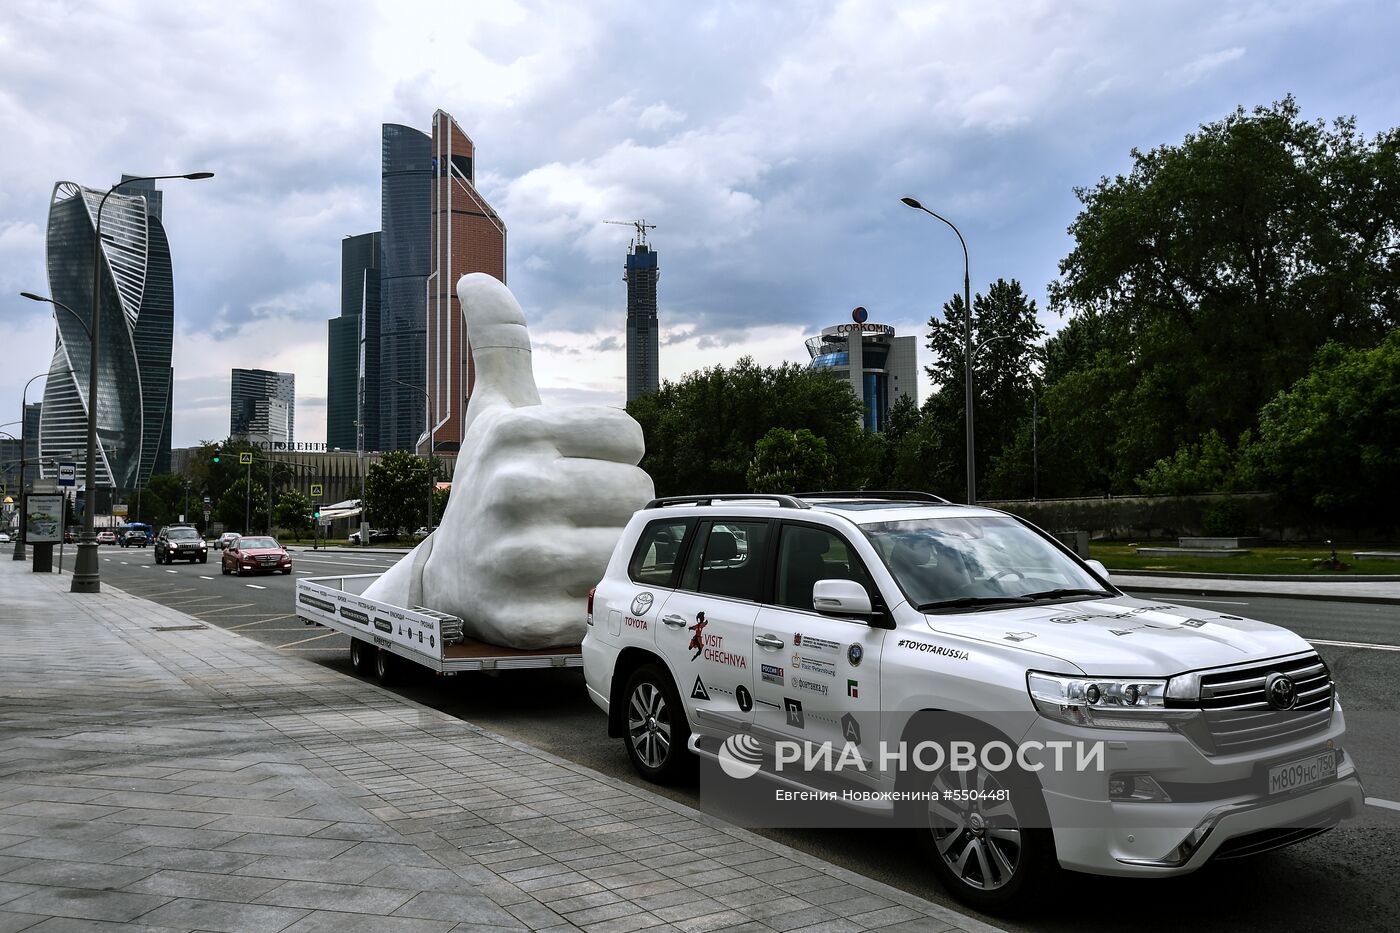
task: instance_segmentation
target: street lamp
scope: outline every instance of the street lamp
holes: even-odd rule
[[[102,232],[102,217],[107,199],[121,187],[135,182],[174,179],[200,180],[213,177],[213,172],[198,172],[126,178],[109,188],[100,201],[95,221],[91,287],[91,306],[88,333],[90,343],[89,366],[87,441],[85,482],[89,501],[84,510],[83,528],[78,544],[70,591],[76,593],[100,593],[99,564],[93,518],[96,483],[97,397],[99,342],[101,327],[99,287]]]
[[[970,268],[966,243],[960,231],[952,222],[924,206],[913,197],[903,197],[901,202],[914,209],[921,210],[952,228],[959,240],[964,253],[964,293],[965,309],[964,332],[965,367],[965,403],[967,504],[976,505],[975,470],[975,453],[974,446],[975,436],[973,402],[973,384],[972,307],[970,297]]]
[[[433,524],[432,505],[435,477],[435,427],[433,413],[431,409],[431,396],[425,388],[397,379],[392,379],[395,383],[422,393],[425,397],[425,406],[429,409],[427,413],[429,432],[428,476],[429,478],[427,504],[427,520],[426,529],[431,532]]]

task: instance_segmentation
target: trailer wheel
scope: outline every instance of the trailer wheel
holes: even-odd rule
[[[359,639],[352,639],[350,647],[350,657],[352,668],[355,674],[362,676],[368,676],[375,671],[376,664],[374,655],[378,652],[376,648]]]
[[[383,649],[377,649],[375,653],[375,670],[377,678],[383,687],[392,687],[398,684],[402,678],[402,663],[398,657],[391,652]]]

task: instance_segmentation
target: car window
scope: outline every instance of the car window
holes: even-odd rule
[[[194,539],[198,537],[197,533],[194,529],[186,528],[171,529],[167,536],[172,539]]]
[[[268,548],[276,548],[279,546],[275,540],[269,537],[243,537],[239,539],[238,549],[242,550]]]
[[[717,521],[710,524],[701,546],[691,548],[682,578],[682,589],[732,598],[756,601],[761,598],[764,547],[769,527],[767,522],[739,522]]]
[[[851,580],[861,583],[873,599],[876,593],[873,584],[863,565],[843,538],[828,530],[807,526],[788,524],[783,527],[779,540],[775,604],[803,610],[812,610],[812,591],[816,581],[832,579]]]
[[[643,530],[629,568],[629,576],[635,582],[647,585],[669,587],[673,585],[675,564],[689,530],[693,525],[693,521],[669,519],[650,522]]]

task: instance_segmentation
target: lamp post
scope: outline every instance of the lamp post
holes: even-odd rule
[[[425,388],[411,384],[399,379],[393,379],[395,383],[422,393],[425,397],[425,405],[428,409],[427,414],[428,419],[429,435],[428,474],[427,519],[426,529],[431,533],[433,521],[432,497],[434,489],[435,473],[435,431],[434,414],[431,409],[431,396]]]
[[[20,472],[19,489],[22,503],[25,484],[27,465],[27,451],[24,427],[24,418],[27,411],[27,390],[34,381],[49,374],[45,372],[31,377],[25,384],[22,391],[22,404],[20,424],[21,432],[19,444],[20,448]],[[22,534],[16,534],[14,543],[13,560],[25,560],[25,548]]]
[[[958,237],[964,253],[964,299],[965,305],[964,336],[965,364],[965,404],[967,504],[976,505],[975,468],[975,436],[973,402],[973,384],[972,307],[970,297],[970,267],[966,243],[960,231],[952,222],[924,206],[913,197],[903,197],[902,202],[911,208],[923,211],[949,226]]]
[[[70,591],[76,593],[100,593],[99,564],[93,518],[95,510],[97,425],[98,408],[97,399],[99,344],[101,329],[100,302],[100,273],[103,211],[108,198],[121,187],[135,182],[174,179],[200,180],[213,177],[212,171],[127,178],[110,187],[102,196],[95,220],[91,286],[91,304],[88,333],[90,344],[89,362],[87,444],[85,478],[88,501],[84,511],[83,529],[78,544]]]

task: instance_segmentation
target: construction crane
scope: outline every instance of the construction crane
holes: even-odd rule
[[[647,224],[644,219],[639,219],[630,221],[604,221],[605,224],[632,226],[635,230],[637,235],[635,240],[633,241],[634,245],[646,245],[646,230],[655,229],[657,225]]]

